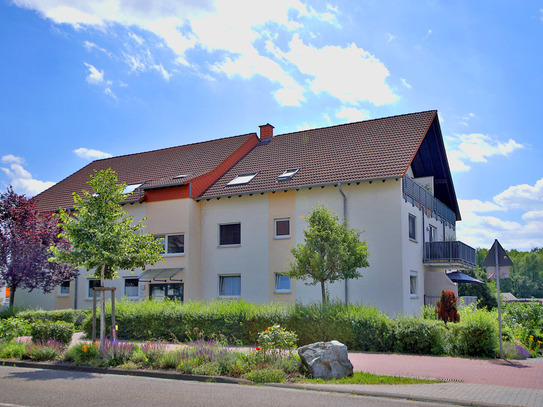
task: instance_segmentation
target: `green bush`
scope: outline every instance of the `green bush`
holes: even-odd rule
[[[86,316],[92,314],[92,311],[87,309],[79,309],[75,310],[71,309],[62,309],[60,310],[52,310],[48,311],[42,310],[25,310],[17,313],[17,317],[24,319],[32,323],[37,322],[53,322],[60,321],[72,323],[78,328],[80,327],[82,322]]]
[[[364,351],[381,351],[379,352],[393,351],[394,341],[394,335],[391,324],[391,319],[381,311],[374,307],[368,307],[360,308],[360,312],[353,318],[352,325],[353,332],[355,339],[355,348]]]
[[[18,318],[7,318],[9,319],[0,320],[0,341],[9,341],[17,337],[22,336],[27,336],[30,332],[30,324],[26,320]]]
[[[48,340],[47,342],[35,343],[30,343],[26,344],[26,352],[25,356],[30,359],[37,361],[42,361],[53,360],[58,359],[64,350],[64,346],[61,342],[53,340]]]
[[[22,359],[26,353],[26,348],[24,343],[20,343],[15,341],[0,343],[0,359]]]
[[[74,323],[60,322],[37,322],[32,325],[31,330],[32,342],[45,342],[51,339],[61,342],[65,345],[69,345],[71,341],[74,330]]]
[[[13,318],[17,317],[18,313],[22,312],[26,310],[26,308],[22,307],[14,306],[12,307],[8,307],[1,310],[0,311],[0,320],[4,319]]]
[[[464,307],[461,314],[461,322],[457,324],[448,324],[448,349],[448,353],[454,356],[462,356],[495,357],[499,346],[499,334],[498,329],[497,316],[494,311],[490,311],[476,309],[472,306]]]
[[[444,324],[439,321],[428,320],[420,318],[410,317],[400,317],[393,321],[392,327],[394,338],[394,351],[402,353],[408,353],[434,355],[440,355],[444,353],[444,345],[445,329]]]
[[[98,365],[101,358],[101,354],[98,347],[91,344],[86,343],[83,343],[70,347],[64,356],[64,359],[77,365]]]

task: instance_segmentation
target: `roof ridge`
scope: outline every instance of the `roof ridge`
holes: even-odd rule
[[[232,139],[254,135],[258,137],[255,131],[251,133],[242,134],[240,135],[223,137],[216,139],[202,141],[174,146],[161,148],[153,150],[146,151],[134,153],[125,154],[104,158],[91,161],[88,165],[92,164],[92,163],[110,160],[116,158],[121,158],[126,157],[146,154],[175,149],[179,148],[192,146],[220,141],[228,139]]]
[[[437,114],[438,110],[434,109],[433,110],[429,110],[411,113],[407,113],[383,117],[352,122],[321,127],[316,127],[308,129],[292,132],[275,135],[274,138],[284,136],[296,134],[309,131],[330,129],[338,127],[348,126],[363,123],[385,120],[407,116],[419,115],[425,113],[433,113]]]

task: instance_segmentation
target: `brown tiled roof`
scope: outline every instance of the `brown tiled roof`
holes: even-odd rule
[[[85,189],[89,190],[87,182],[94,169],[103,170],[110,168],[116,171],[119,182],[128,184],[145,183],[142,188],[146,188],[170,185],[181,185],[185,182],[210,172],[251,138],[257,138],[256,133],[175,147],[99,160],[93,162],[41,193],[35,197],[40,211],[54,211],[60,207],[69,208],[73,206],[73,192],[80,193]],[[129,198],[129,200],[138,200],[141,192],[137,189]],[[185,178],[174,178],[181,175],[189,175]]]
[[[424,138],[437,115],[436,111],[421,112],[329,127],[302,131],[275,136],[268,142],[260,142],[241,160],[213,184],[200,198],[206,198],[266,191],[289,189],[310,186],[398,177],[405,175]],[[238,174],[258,172],[257,176],[246,185],[226,186]],[[293,178],[287,181],[278,181],[278,176],[288,169],[300,168]]]

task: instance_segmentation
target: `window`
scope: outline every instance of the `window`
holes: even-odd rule
[[[417,274],[416,272],[411,272],[410,277],[410,297],[413,298],[418,298],[418,294],[417,279],[418,279]]]
[[[429,229],[429,242],[432,242],[437,241],[437,228],[433,226],[430,226]]]
[[[286,181],[292,179],[293,177],[299,170],[298,168],[293,168],[295,169],[288,169],[284,171],[280,176],[279,174],[278,180],[279,182],[284,181]]]
[[[274,237],[279,239],[284,238],[290,238],[290,219],[275,219],[274,222]]]
[[[155,300],[159,301],[163,301],[165,299],[176,300],[183,301],[184,293],[184,283],[174,283],[172,284],[152,284],[150,287],[150,297]]]
[[[100,282],[100,280],[96,279],[92,279],[88,280],[88,298],[93,298],[93,288],[97,287],[101,287]],[[97,292],[97,298],[100,298],[100,292]]]
[[[139,282],[138,278],[126,278],[124,281],[124,295],[127,297],[138,297],[138,290]]]
[[[65,280],[60,284],[59,289],[59,296],[68,296],[70,293],[70,280]]]
[[[219,225],[219,246],[236,245],[241,245],[241,223],[233,223],[231,224],[223,224]]]
[[[241,275],[236,275],[234,276],[219,276],[219,296],[241,296]]]
[[[163,255],[180,255],[184,254],[184,234],[174,234],[170,235],[155,236],[158,239],[164,239],[164,244]]]
[[[409,238],[413,240],[416,240],[416,217],[413,215],[409,214]]]
[[[275,292],[278,293],[290,293],[291,291],[291,282],[290,277],[280,274],[276,273],[275,276]]]
[[[233,179],[229,182],[228,181],[227,186],[231,186],[244,185],[248,184],[258,173],[259,172],[255,172],[251,173],[241,174],[238,175]]]

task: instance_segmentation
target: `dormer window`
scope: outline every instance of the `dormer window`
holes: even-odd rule
[[[293,169],[288,169],[284,171],[280,176],[279,174],[278,180],[279,182],[284,181],[286,181],[292,179],[295,174],[299,171],[299,168],[295,168]]]
[[[126,185],[126,186],[123,191],[123,194],[131,194],[131,193],[142,185],[143,185],[142,183],[138,183],[136,184],[132,184]]]
[[[252,173],[240,174],[235,177],[234,179],[227,183],[227,186],[232,186],[245,185],[249,183],[258,173],[259,172],[254,172]]]

